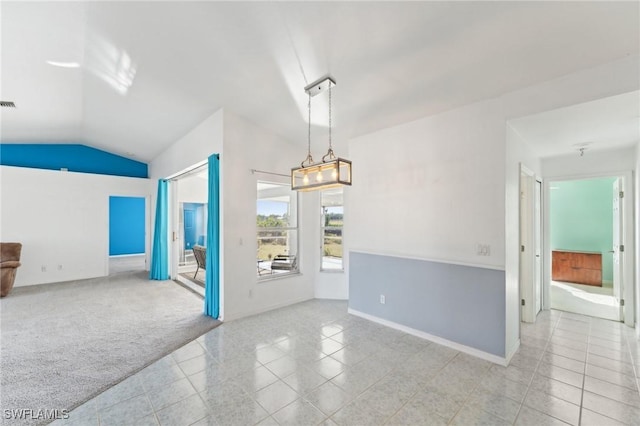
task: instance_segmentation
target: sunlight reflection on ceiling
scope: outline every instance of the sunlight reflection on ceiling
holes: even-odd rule
[[[137,65],[126,51],[119,48],[102,36],[94,32],[87,33],[87,40],[85,56],[85,66],[88,71],[109,85],[121,95],[126,95],[132,85],[136,75]]]

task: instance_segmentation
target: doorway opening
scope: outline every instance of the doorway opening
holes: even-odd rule
[[[562,180],[555,180],[549,183],[549,238],[551,267],[549,292],[551,308],[616,321],[623,321],[623,295],[625,283],[623,264],[625,231],[623,177],[615,176]]]
[[[143,197],[119,196],[109,196],[109,275],[133,272],[146,270],[146,235],[147,199]]]
[[[208,181],[208,168],[206,163],[171,179],[172,231],[171,267],[173,279],[185,285],[203,295],[206,274],[203,262],[203,257],[196,254],[206,252]]]

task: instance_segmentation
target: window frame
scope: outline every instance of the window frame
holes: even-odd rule
[[[290,199],[288,212],[290,216],[289,226],[279,227],[259,227],[256,222],[256,263],[257,263],[256,276],[258,282],[268,281],[292,276],[300,274],[300,257],[299,253],[300,245],[299,212],[299,198],[297,192],[290,190],[290,184],[274,181],[258,180],[256,183],[256,221],[259,214],[258,209],[258,202],[261,200],[269,200],[269,198],[260,198],[260,189],[258,189],[260,184],[278,186],[289,189]],[[277,238],[284,238],[291,239],[289,233],[294,231],[295,248],[294,254],[296,257],[296,263],[295,268],[289,271],[282,271],[274,272],[271,268],[271,264],[269,263],[268,269],[264,268],[262,275],[260,265],[261,262],[271,262],[271,259],[260,259],[258,255],[260,235],[261,232],[282,232],[287,234],[282,237],[274,237]],[[291,248],[287,248],[285,255],[291,255]],[[291,226],[292,219],[295,220],[295,226]],[[291,212],[295,209],[295,217]],[[295,203],[294,209],[291,208],[293,203]]]
[[[325,194],[324,190],[320,195],[320,236],[321,240],[320,249],[320,272],[325,273],[344,273],[345,268],[344,267],[344,198],[342,198],[342,204],[335,206],[324,206],[325,202],[323,200]],[[340,239],[343,250],[342,255],[340,258],[340,268],[324,268],[325,234],[325,230],[340,230],[341,232]],[[341,226],[325,226],[325,207],[341,207],[342,209],[343,221]],[[341,188],[341,197],[344,197],[344,193]]]

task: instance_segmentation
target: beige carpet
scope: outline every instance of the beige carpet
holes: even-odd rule
[[[0,405],[3,409],[0,424],[43,424],[49,422],[41,419],[20,420],[6,419],[5,410],[19,409],[34,410],[69,410],[98,394],[155,361],[217,326],[220,322],[203,315],[203,299],[171,281],[149,281],[145,272],[81,281],[17,288],[7,297],[0,300]]]

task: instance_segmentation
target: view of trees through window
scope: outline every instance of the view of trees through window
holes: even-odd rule
[[[342,260],[343,256],[343,212],[342,189],[326,191],[322,193],[322,236],[323,240],[322,249],[322,270],[343,270],[343,264]]]
[[[257,232],[257,274],[261,277],[297,271],[297,250],[298,246],[297,235],[297,197],[295,192],[291,191],[289,185],[272,183],[258,182],[257,214],[256,218]]]

